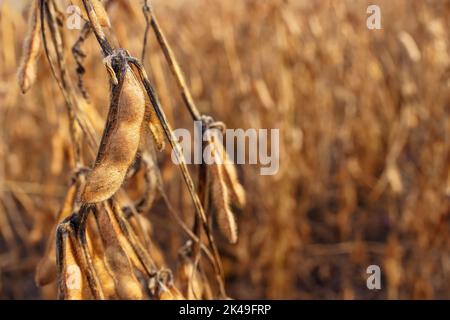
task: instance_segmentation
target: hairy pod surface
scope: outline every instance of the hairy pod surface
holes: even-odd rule
[[[104,258],[105,252],[100,234],[97,226],[92,219],[88,219],[88,223],[87,238],[89,247],[92,252],[92,257],[93,265],[97,275],[103,292],[106,299],[116,299],[117,297],[115,284],[113,278],[109,272]]]
[[[36,269],[35,279],[35,283],[39,286],[43,286],[48,284],[54,281],[56,277],[55,243],[56,225],[71,214],[73,210],[73,206],[75,198],[78,189],[78,185],[79,184],[75,183],[70,186],[65,198],[63,206],[59,213],[55,222],[55,224],[47,241],[45,254],[39,262]]]
[[[22,93],[26,93],[28,91],[35,81],[37,76],[37,61],[39,57],[41,45],[40,30],[41,32],[41,21],[39,11],[39,1],[32,1],[29,11],[28,24],[27,32],[23,46],[22,59],[18,71],[18,82],[21,89]]]
[[[127,254],[123,249],[118,238],[111,220],[110,221],[111,215],[106,212],[106,210],[99,211],[98,222],[99,230],[102,238],[105,251],[104,253],[106,265],[112,278],[113,278],[117,294],[121,299],[143,299],[143,293],[140,285],[134,274],[131,263],[127,256]]]
[[[81,196],[81,200],[85,203],[97,203],[108,199],[118,191],[124,180],[128,169],[135,158],[139,145],[143,120],[145,112],[145,97],[140,84],[131,69],[127,67],[122,84],[117,93],[112,99],[107,122],[101,143],[96,163],[92,171],[88,176],[85,188]]]
[[[130,260],[133,266],[137,269],[142,273],[145,274],[146,272],[145,268],[132,246],[129,240],[122,230],[123,225],[122,224],[117,217],[120,216],[125,216],[125,214],[122,210],[120,206],[114,204],[111,209],[110,205],[105,205],[106,210],[108,214],[112,226],[122,248]],[[131,225],[129,229],[132,229]],[[133,231],[134,230],[128,230]]]

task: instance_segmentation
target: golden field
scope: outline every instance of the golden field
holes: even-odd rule
[[[240,209],[233,207],[239,231],[237,244],[229,244],[212,221],[210,225],[222,260],[226,291],[229,297],[237,299],[450,299],[450,1],[378,0],[382,15],[382,30],[369,30],[366,25],[368,1],[243,0],[239,1],[213,0],[153,0],[153,9],[186,78],[187,85],[200,112],[223,122],[230,128],[280,129],[280,168],[275,176],[261,176],[258,165],[237,165],[237,171],[246,195],[246,205]],[[75,164],[74,145],[65,99],[51,71],[47,57],[42,51],[37,62],[37,79],[25,96],[16,81],[27,27],[27,7],[18,6],[16,1],[2,0],[0,9],[0,299],[53,299],[57,297],[56,281],[40,287],[35,284],[36,268],[43,256],[76,169],[80,163],[90,169],[95,159],[85,133],[81,132],[81,160]],[[148,226],[141,235],[157,267],[171,269],[175,286],[185,295],[193,280],[180,277],[184,263],[179,252],[189,238],[173,217],[174,211],[191,230],[195,221],[192,201],[177,167],[171,162],[170,147],[167,142],[164,151],[157,153],[156,165],[166,196],[158,189],[150,206],[141,212]],[[81,31],[65,28],[63,23],[59,26],[63,39],[66,78],[70,79],[78,118],[91,125],[93,143],[98,146],[104,127],[111,95],[108,72],[104,66],[99,45],[91,33],[83,47],[85,98],[77,85],[76,62],[70,50]],[[144,65],[172,127],[192,130],[193,126],[174,78],[154,35],[150,29]],[[104,28],[106,36],[113,46],[127,49],[132,56],[140,58],[145,30],[145,21],[139,1],[112,0],[108,10],[111,28]],[[213,272],[204,255],[200,258],[202,297],[218,298]],[[382,273],[382,290],[367,290],[368,265],[379,265]],[[143,178],[136,174],[122,187],[132,201],[142,193]],[[197,187],[198,166],[187,165]],[[67,1],[56,0],[62,9]]]

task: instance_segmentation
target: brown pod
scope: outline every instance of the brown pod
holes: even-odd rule
[[[90,249],[92,258],[93,265],[97,275],[103,292],[106,299],[116,299],[117,297],[115,284],[113,278],[108,271],[104,257],[105,251],[103,246],[101,237],[97,226],[92,219],[88,219],[88,224],[87,237],[88,245]]]
[[[114,95],[112,99],[107,122],[101,143],[96,163],[92,171],[88,176],[85,188],[81,196],[81,200],[85,203],[97,203],[108,199],[118,191],[124,180],[128,169],[135,158],[139,145],[142,125],[145,112],[145,96],[140,84],[130,67],[127,67],[121,86]]]
[[[237,174],[235,165],[228,155],[226,151],[221,142],[214,138],[213,139],[214,147],[217,151],[223,162],[223,170],[225,181],[229,189],[232,200],[240,207],[244,207],[246,202],[246,196],[245,191],[238,179],[238,175]]]
[[[115,282],[117,294],[121,299],[138,300],[143,299],[143,295],[141,287],[138,281],[133,273],[130,262],[127,257],[124,251],[116,245],[106,247],[105,254],[106,262],[112,273]]]
[[[130,260],[132,265],[142,273],[145,274],[146,272],[145,268],[141,261],[137,255],[130,242],[127,237],[122,230],[121,224],[117,218],[118,215],[124,216],[125,214],[118,205],[113,205],[111,209],[110,204],[105,204],[106,211],[109,217],[110,222],[121,247],[127,256]]]
[[[139,240],[142,244],[148,244],[150,240],[149,236],[151,233],[151,226],[150,221],[147,220],[147,218],[137,213],[131,213],[129,217],[127,219],[131,227]]]
[[[156,114],[156,113],[153,108],[153,106],[149,103],[147,103],[146,108],[146,113],[145,118],[147,123],[151,134],[154,140],[156,147],[158,151],[163,151],[165,147],[165,138],[164,131],[159,119]]]
[[[221,231],[228,239],[232,243],[236,243],[238,238],[237,227],[236,221],[233,213],[231,210],[229,202],[229,192],[224,180],[223,166],[219,165],[211,165],[210,171],[211,173],[211,179],[210,181],[212,202],[216,210],[217,215],[217,219],[218,225]]]
[[[150,154],[144,150],[141,155],[141,167],[138,173],[135,177],[141,178],[137,181],[141,181],[144,190],[140,191],[139,198],[135,203],[135,207],[138,213],[147,213],[151,208],[154,202],[158,195],[159,187],[159,174],[157,165]],[[143,149],[147,146],[145,146],[141,149]]]
[[[33,0],[29,10],[28,29],[23,46],[22,59],[18,71],[18,82],[21,89],[22,93],[26,93],[28,91],[35,81],[37,76],[37,61],[40,53],[41,43],[40,33],[41,29],[41,23],[39,11],[39,1]]]
[[[149,95],[145,95],[146,102],[145,115],[145,121],[148,125],[148,128],[153,138],[156,147],[158,151],[163,151],[165,147],[165,133],[160,121],[155,110],[154,109],[152,104],[148,96]],[[143,84],[141,82],[141,88],[145,91]]]
[[[130,260],[128,258],[126,253],[121,246],[118,238],[110,219],[111,216],[104,210],[99,210],[98,215],[98,226],[105,250],[104,257],[105,255],[105,262],[110,275],[113,279],[118,297],[122,299],[127,299],[138,300],[143,298],[143,293],[140,285],[134,274]]]
[[[183,295],[173,283],[173,276],[171,271],[167,269],[160,269],[155,276],[150,277],[148,284],[148,288],[150,292],[153,299],[158,300],[185,300],[185,297]]]
[[[141,214],[131,214],[128,218],[129,223],[139,240],[145,247],[148,251],[149,255],[156,265],[165,265],[166,263],[164,257],[160,248],[152,240],[152,233],[153,235],[152,225],[148,218],[147,218]],[[135,263],[133,263],[141,272],[144,271],[141,266],[142,265],[141,261],[137,267]]]
[[[238,232],[235,217],[230,207],[230,194],[228,185],[226,184],[224,164],[222,164],[224,155],[220,153],[220,149],[217,146],[217,141],[215,141],[213,134],[209,134],[209,147],[214,160],[213,164],[208,165],[209,174],[208,175],[209,183],[211,190],[211,195],[212,203],[216,211],[218,226],[223,235],[226,236],[230,243],[236,243],[238,239]]]
[[[114,281],[113,277],[110,275],[103,257],[94,254],[93,259],[93,265],[97,275],[100,282],[101,288],[103,292],[106,299],[112,300],[117,299],[116,287]]]

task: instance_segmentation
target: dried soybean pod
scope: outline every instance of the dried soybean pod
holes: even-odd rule
[[[235,165],[228,155],[221,142],[213,137],[214,148],[216,149],[223,161],[223,171],[226,184],[228,186],[232,200],[240,207],[244,207],[246,202],[246,198],[245,191],[238,179],[238,175],[237,174]]]
[[[114,280],[117,294],[121,299],[143,299],[143,293],[140,285],[134,274],[131,264],[125,252],[122,248],[115,232],[109,216],[105,210],[99,210],[97,214],[98,227],[100,232],[105,250],[105,262],[110,274]]]
[[[109,203],[105,203],[104,205],[111,224],[116,235],[120,245],[131,261],[132,265],[136,268],[142,273],[146,274],[146,270],[141,261],[137,255],[129,241],[123,232],[121,228],[120,224],[116,218],[116,212],[113,210],[120,210],[119,206],[110,205]],[[125,214],[122,212],[117,212],[117,214]]]
[[[128,169],[132,163],[139,147],[141,128],[143,122],[145,110],[145,97],[140,84],[130,67],[126,64],[123,77],[114,91],[111,103],[107,121],[97,157],[97,160],[92,172],[88,176],[86,186],[81,196],[81,200],[85,203],[97,203],[108,199],[118,191],[124,180]]]
[[[116,289],[113,277],[110,274],[107,268],[104,258],[104,249],[99,231],[97,225],[93,219],[88,219],[88,224],[87,237],[88,245],[92,254],[92,258],[94,267],[100,283],[101,287],[106,299],[117,299]]]
[[[144,173],[145,191],[140,200],[135,205],[137,211],[141,213],[145,213],[150,210],[158,194],[158,190],[160,182],[159,177],[158,167],[153,158],[149,153],[144,151],[141,156],[141,160],[143,164]]]
[[[202,299],[204,289],[202,280],[201,275],[195,267],[194,263],[191,258],[186,257],[182,257],[183,260],[179,272],[179,277],[180,283],[186,284],[186,296],[188,300]]]
[[[122,299],[139,300],[143,299],[143,293],[140,285],[134,274],[129,261],[124,251],[118,246],[113,245],[107,247],[105,251],[105,256],[107,264],[111,271],[113,275],[113,279],[115,280],[117,295]]]
[[[105,8],[101,0],[89,0],[92,5],[93,9],[97,16],[98,21],[102,27],[111,27],[110,21]],[[71,0],[72,4],[80,9],[80,12],[83,19],[87,21],[89,20],[82,0]]]
[[[146,97],[146,107],[145,122],[148,123],[148,127],[153,138],[155,142],[157,150],[159,151],[163,151],[165,147],[165,137],[163,129],[159,120],[147,96]]]
[[[146,217],[141,214],[137,213],[138,214],[130,214],[127,219],[131,227],[139,240],[147,251],[150,257],[153,261],[155,265],[165,265],[166,263],[164,257],[161,250],[152,240],[152,234],[153,234],[151,222]]]
[[[46,249],[44,255],[39,262],[36,269],[35,279],[35,283],[39,286],[43,286],[52,282],[56,278],[55,243],[56,225],[71,214],[73,210],[73,206],[75,198],[78,188],[78,184],[75,180],[69,188],[65,198],[63,206],[58,215],[56,219],[54,227],[51,232],[50,236],[47,241],[46,245]]]
[[[220,154],[215,146],[214,140],[212,135],[210,135],[209,142],[214,161],[214,163],[208,166],[210,174],[208,176],[211,193],[212,203],[216,210],[218,226],[223,235],[226,236],[230,243],[236,243],[238,239],[237,226],[235,218],[230,206],[230,197],[228,187],[225,180],[224,166],[221,161]]]
[[[28,28],[23,47],[22,59],[18,71],[18,82],[21,89],[22,93],[26,93],[28,91],[35,81],[37,76],[37,61],[40,53],[41,43],[40,33],[41,25],[39,10],[39,1],[33,0],[29,10],[28,24]]]
[[[221,231],[228,239],[230,243],[236,243],[238,238],[236,221],[233,213],[231,210],[229,202],[229,192],[224,180],[223,167],[220,165],[212,165],[210,170],[211,172],[211,180],[210,180],[212,195],[212,202],[216,208],[218,225]]]
[[[141,243],[146,245],[146,247],[150,246],[150,241],[151,241],[149,236],[151,233],[151,226],[150,221],[148,221],[145,217],[138,213],[130,213],[127,217],[127,219],[130,225],[137,237]]]
[[[103,256],[99,256],[95,254],[93,256],[93,264],[100,282],[102,290],[104,294],[106,299],[112,300],[117,299],[116,289],[113,277],[110,274],[108,270],[105,262]]]
[[[97,16],[99,23],[104,27],[111,27],[111,24],[108,15],[104,6],[101,0],[91,0],[92,5]]]

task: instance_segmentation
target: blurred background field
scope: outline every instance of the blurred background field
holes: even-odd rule
[[[275,176],[260,176],[258,166],[239,165],[239,173],[247,193],[248,205],[237,215],[240,241],[234,246],[219,238],[220,251],[224,260],[228,294],[236,299],[420,299],[450,299],[450,0],[378,0],[382,15],[382,30],[368,30],[366,25],[368,1],[241,0],[153,0],[154,9],[187,78],[195,100],[202,111],[224,121],[231,128],[280,128],[280,170]],[[71,150],[64,102],[43,55],[40,60],[38,82],[26,96],[22,95],[15,79],[26,25],[26,12],[15,0],[2,0],[0,8],[0,299],[46,299],[54,297],[54,285],[38,289],[34,284],[34,272],[71,177]],[[170,120],[175,128],[192,126],[155,39],[151,34],[146,65]],[[126,10],[114,1],[109,10],[112,23],[111,39],[136,56],[140,56],[144,23],[138,1],[132,1],[134,10]],[[86,84],[92,103],[101,116],[105,118],[109,99],[107,76],[96,44],[91,36],[86,47]],[[185,239],[159,199],[149,213],[155,238],[172,269],[176,269],[176,254]],[[191,202],[168,152],[158,157],[169,199],[188,222],[192,214]],[[372,264],[380,265],[382,273],[382,289],[370,291],[366,286],[366,268]],[[67,30],[67,47],[72,45],[79,31]],[[69,70],[75,71],[74,59],[68,54]]]

